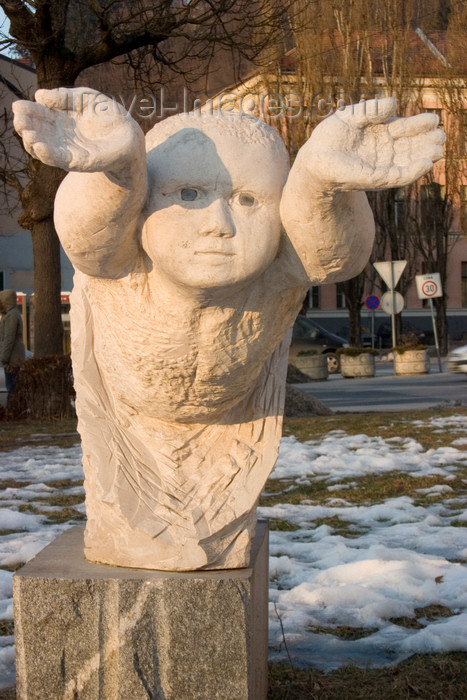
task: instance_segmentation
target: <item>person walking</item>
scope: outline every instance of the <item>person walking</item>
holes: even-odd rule
[[[23,341],[23,324],[21,314],[17,307],[16,292],[11,290],[5,290],[0,292],[0,363],[4,368],[7,393],[7,411],[11,406],[11,399],[13,394],[16,389],[19,369],[25,358],[25,347]]]

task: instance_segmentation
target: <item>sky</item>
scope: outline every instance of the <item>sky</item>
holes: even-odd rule
[[[280,491],[280,480],[284,480],[284,494],[292,484],[324,484],[328,496],[323,506],[304,501],[299,505],[284,503],[259,509],[259,516],[284,520],[294,529],[270,531],[269,659],[287,661],[283,632],[293,664],[331,670],[343,665],[376,666],[394,665],[416,653],[467,651],[467,533],[467,497],[460,499],[449,486],[459,469],[467,465],[467,416],[460,416],[413,421],[414,435],[419,424],[450,435],[451,446],[425,450],[414,438],[350,436],[341,431],[332,431],[319,441],[299,442],[293,437],[283,438],[278,462],[266,489]],[[0,529],[17,531],[0,537],[0,566],[10,566],[27,561],[72,523],[50,524],[45,516],[22,511],[25,504],[44,508],[44,499],[59,493],[82,494],[82,486],[73,485],[67,489],[51,486],[50,482],[67,479],[74,481],[82,478],[80,447],[62,448],[36,446],[0,454],[0,479],[14,479],[13,486],[0,493]],[[342,498],[343,487],[352,489],[352,479],[365,475],[380,474],[397,471],[402,475],[436,475],[438,484],[420,492],[429,504],[422,506],[404,494],[369,505],[355,505]],[[14,637],[0,637],[0,689],[14,682]],[[12,619],[12,573],[0,569],[0,620]],[[345,626],[358,631],[354,638],[343,639],[331,633],[333,629]],[[446,616],[433,618],[425,612],[428,606],[440,606]],[[343,535],[334,525],[336,516],[349,527]],[[412,618],[413,626],[400,625],[397,620]],[[83,514],[84,505],[75,506]]]
[[[4,33],[8,33],[9,23],[9,21],[6,17],[4,11],[0,7],[0,31]],[[12,52],[7,49],[2,49],[0,52],[1,53],[8,56],[12,56]]]

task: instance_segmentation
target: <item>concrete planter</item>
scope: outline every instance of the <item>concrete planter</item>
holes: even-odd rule
[[[373,354],[369,353],[361,353],[357,355],[340,354],[341,370],[342,376],[346,378],[365,377],[370,377],[375,376],[375,358]]]
[[[328,370],[326,356],[322,354],[318,354],[314,355],[299,355],[289,359],[290,363],[313,380],[325,380],[328,376]]]
[[[430,369],[430,361],[427,349],[419,349],[417,350],[408,350],[403,353],[398,353],[397,350],[394,354],[394,366],[395,374],[400,375],[408,375],[429,373]]]

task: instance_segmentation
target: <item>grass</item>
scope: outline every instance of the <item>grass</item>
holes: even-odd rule
[[[456,498],[464,499],[467,492],[467,467],[459,463],[448,484],[453,489],[453,493],[421,494],[418,490],[446,484],[445,477],[434,475],[411,475],[397,471],[380,474],[343,478],[332,492],[328,490],[329,483],[324,480],[310,478],[311,484],[298,484],[291,480],[270,480],[260,499],[260,506],[272,506],[285,501],[295,505],[307,501],[317,505],[326,505],[333,499],[341,499],[351,505],[366,505],[378,503],[402,496],[411,496],[415,505],[424,506],[442,499],[446,507],[454,511],[465,509],[465,499],[456,504]],[[420,410],[407,412],[399,415],[380,413],[357,414],[353,413],[320,417],[285,419],[283,432],[285,436],[294,436],[300,441],[305,442],[311,440],[318,441],[329,432],[339,430],[348,435],[364,434],[370,437],[382,437],[386,440],[397,438],[410,438],[418,441],[424,450],[450,447],[456,435],[448,430],[437,431],[428,421],[434,412]],[[454,415],[467,415],[467,408],[436,410],[435,416],[445,418]],[[455,520],[452,524],[458,527],[467,527],[467,522]],[[467,449],[467,445],[455,445],[459,452]],[[426,424],[413,426],[413,421],[422,421]]]
[[[305,485],[293,485],[293,481],[286,481],[276,480],[272,480],[267,483],[267,493],[262,495],[259,502],[259,506],[271,506],[280,503],[286,502],[294,505],[299,504],[305,500],[312,500],[317,503],[323,502],[329,495],[327,488],[327,484],[323,481]],[[279,490],[274,490],[277,485]]]
[[[467,696],[467,653],[417,655],[396,666],[379,669],[363,669],[351,666],[327,673],[314,669],[296,668],[289,664],[270,664],[268,700],[412,700],[458,700]],[[457,513],[465,508],[465,495],[467,491],[467,467],[460,465],[448,484],[454,492],[433,496],[417,493],[417,489],[427,489],[439,484],[446,484],[446,480],[438,476],[412,476],[396,471],[382,474],[344,479],[332,491],[328,491],[329,481],[310,478],[310,484],[298,484],[292,479],[270,479],[260,500],[261,505],[270,506],[279,503],[299,504],[305,501],[314,504],[328,504],[335,499],[341,499],[347,503],[363,505],[383,502],[388,499],[409,495],[417,505],[424,505],[443,498],[444,506],[453,510],[452,526],[467,527],[467,522],[456,519]],[[351,435],[364,433],[369,436],[415,438],[425,450],[450,446],[456,435],[448,430],[437,432],[429,425],[412,425],[413,420],[427,422],[431,416],[467,415],[466,407],[439,411],[414,411],[399,415],[378,413],[364,414],[344,414],[322,417],[289,419],[284,422],[284,435],[295,435],[300,441],[319,440],[330,431],[339,430]],[[22,445],[36,446],[40,444],[66,447],[78,443],[75,422],[47,423],[25,421],[0,424],[0,452],[15,449]],[[57,492],[43,497],[38,497],[21,506],[28,512],[40,513],[53,522],[82,519],[82,515],[74,507],[82,501],[82,496],[62,494],[58,490],[68,490],[80,485],[80,481],[63,480],[46,483]],[[394,624],[419,630],[429,621],[451,616],[453,612],[440,604],[416,609],[414,618],[404,617],[391,620]],[[337,625],[333,627],[317,627],[312,630],[317,634],[327,634],[346,640],[360,639],[371,634],[373,630]],[[336,516],[317,520],[314,526],[327,525],[336,533],[349,538],[360,535],[351,524]],[[296,531],[300,527],[278,517],[269,521],[270,529]],[[25,483],[11,479],[0,482],[0,488],[23,488]],[[6,621],[0,624],[0,636],[12,634],[13,623]],[[13,700],[15,696],[13,688],[0,691],[0,700]],[[16,571],[20,564],[3,569]],[[460,444],[459,450],[467,448]]]
[[[351,435],[364,433],[370,437],[376,437],[380,436],[386,439],[393,437],[414,438],[427,450],[450,445],[454,437],[448,431],[436,432],[431,425],[413,427],[412,421],[419,420],[426,422],[433,414],[437,417],[448,417],[454,415],[462,415],[467,416],[467,408],[461,407],[434,411],[425,410],[409,411],[398,414],[389,413],[358,413],[336,414],[332,416],[319,416],[311,418],[297,418],[285,419],[283,432],[285,436],[294,435],[299,441],[318,440],[327,433],[334,430],[342,430]],[[457,449],[467,449],[467,444]]]
[[[347,640],[358,640],[369,636],[378,630],[375,628],[357,628],[343,625],[341,626],[333,627],[313,626],[308,628],[309,631],[315,634],[330,634],[340,639]]]
[[[328,674],[315,669],[299,669],[287,664],[270,664],[268,700],[404,700],[419,698],[426,700],[458,700],[467,696],[467,653],[453,653],[434,655],[417,655],[394,667],[380,669],[342,668]],[[311,479],[312,484],[298,485],[291,480],[276,480],[268,482],[260,504],[267,506],[285,502],[297,504],[304,501],[311,502],[315,505],[329,503],[331,499],[341,499],[350,504],[362,505],[380,503],[388,499],[403,496],[410,496],[416,505],[427,505],[442,499],[445,508],[454,511],[465,509],[465,495],[467,491],[467,468],[459,463],[450,482],[437,475],[413,476],[396,471],[382,474],[341,479],[339,488],[328,491],[328,483]],[[430,425],[413,425],[412,420],[427,422],[433,416],[467,415],[467,408],[456,408],[436,412],[414,411],[399,415],[378,413],[364,414],[342,414],[326,417],[287,419],[284,423],[284,435],[294,435],[299,441],[318,440],[331,431],[341,430],[350,435],[362,434],[387,439],[398,437],[416,439],[425,450],[450,446],[457,435],[448,430],[439,433]],[[422,629],[426,622],[452,616],[453,612],[442,605],[431,605],[424,608],[415,609],[415,617],[394,618],[391,623],[411,629]],[[371,630],[341,626],[329,628],[317,628],[310,630],[318,634],[329,634],[339,639],[359,639],[371,634]],[[346,523],[337,517],[316,520],[315,525],[328,524],[335,534],[341,534],[348,538],[356,536]],[[451,494],[422,495],[416,491],[447,483],[454,490]],[[467,527],[467,522],[453,519],[452,526]],[[456,449],[465,450],[467,446],[459,445]]]
[[[12,620],[0,620],[0,636],[9,636],[13,634],[14,632],[14,624]]]
[[[462,653],[452,653],[440,655],[417,655],[394,667],[379,669],[361,669],[351,666],[326,674],[314,669],[297,669],[284,664],[269,664],[269,681],[268,700],[412,700],[459,700],[467,697],[467,655]]]
[[[299,526],[293,524],[286,520],[274,518],[270,518],[268,521],[269,529],[273,530],[284,531],[296,531],[300,529]]]
[[[433,503],[437,500],[443,500],[445,507],[454,510],[464,509],[465,505],[458,503],[454,497],[464,496],[467,492],[467,466],[459,465],[448,486],[453,489],[453,493],[420,494],[418,490],[446,484],[445,477],[434,475],[421,476],[404,474],[398,471],[366,476],[359,476],[342,479],[339,484],[340,488],[328,489],[329,484],[324,481],[317,481],[309,485],[298,485],[292,486],[292,481],[286,480],[287,487],[282,480],[271,481],[267,485],[267,493],[263,493],[259,502],[259,506],[271,506],[281,503],[287,502],[294,505],[312,501],[314,505],[325,505],[336,499],[341,499],[349,504],[358,505],[369,505],[383,502],[389,499],[407,496],[412,498],[415,505],[424,506]],[[459,527],[467,527],[467,522],[456,520],[452,524]]]
[[[81,521],[85,519],[84,515],[72,507],[63,507],[59,510],[55,509],[52,511],[47,508],[42,508],[34,503],[29,502],[19,506],[18,511],[24,513],[30,513],[36,515],[41,515],[46,517],[50,523],[62,523],[70,521]],[[82,502],[85,499],[81,499]]]
[[[13,450],[23,446],[36,447],[41,444],[50,446],[54,445],[62,447],[68,447],[76,444],[80,441],[76,428],[76,419],[70,418],[62,421],[52,422],[45,422],[29,420],[0,422],[0,452],[5,452]]]
[[[451,526],[456,527],[467,527],[467,521],[464,521],[454,520],[452,521],[451,522]]]

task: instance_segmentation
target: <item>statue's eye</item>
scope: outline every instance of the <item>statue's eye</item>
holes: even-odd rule
[[[198,196],[198,191],[195,189],[185,188],[181,190],[181,199],[184,201],[192,201],[196,200]]]
[[[239,200],[238,200],[241,206],[248,207],[252,207],[256,204],[256,200],[252,195],[245,193],[241,193],[239,196]]]

